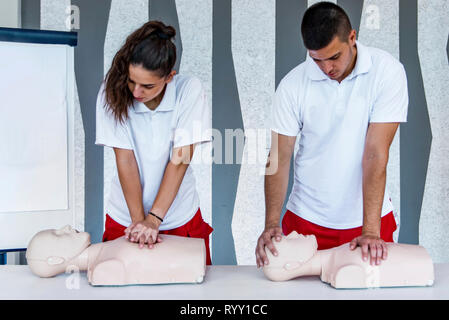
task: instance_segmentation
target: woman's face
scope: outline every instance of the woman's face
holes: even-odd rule
[[[128,83],[128,87],[130,91],[133,95],[135,99],[142,103],[146,103],[152,100],[160,95],[164,88],[167,83],[171,81],[176,71],[172,71],[167,77],[160,77],[156,72],[147,70],[140,65],[136,65],[130,64],[129,67]]]

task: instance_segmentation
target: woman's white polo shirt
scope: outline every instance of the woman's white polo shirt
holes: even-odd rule
[[[116,122],[111,111],[105,109],[104,84],[100,88],[97,99],[96,112],[96,140],[94,144],[133,150],[138,165],[142,192],[143,204],[146,216],[151,208],[158,192],[166,166],[171,157],[173,148],[204,142],[211,140],[211,112],[200,80],[194,77],[175,75],[172,81],[168,83],[162,100],[157,108],[153,112],[142,103],[135,100],[132,106],[128,110],[128,118],[123,124]],[[190,165],[186,171],[178,192],[159,229],[164,230],[174,229],[187,223],[195,214],[199,207],[199,201],[194,174]],[[126,227],[131,224],[131,219],[118,176],[117,170],[112,178],[110,191],[105,208],[106,212],[117,222]]]
[[[368,125],[373,122],[406,122],[408,103],[407,81],[405,72],[401,63],[388,53],[379,49],[364,46],[357,41],[357,59],[354,69],[341,83],[328,77],[308,55],[306,60],[288,73],[279,84],[274,97],[271,129],[283,135],[296,136],[300,134],[299,147],[294,164],[294,183],[287,205],[288,209],[304,219],[321,226],[336,229],[347,229],[362,226],[363,222],[362,159]],[[394,209],[386,186],[381,215],[385,215]]]

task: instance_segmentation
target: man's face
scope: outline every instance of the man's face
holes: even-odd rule
[[[341,41],[339,37],[335,36],[331,42],[324,48],[317,50],[309,50],[309,54],[310,56],[324,73],[332,80],[342,81],[352,70],[355,64],[355,55],[356,51],[355,46],[355,30],[352,30],[348,37],[348,41]]]

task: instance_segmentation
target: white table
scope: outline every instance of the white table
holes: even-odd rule
[[[181,284],[142,286],[108,287],[93,287],[88,284],[85,272],[59,275],[53,278],[44,279],[33,275],[27,266],[20,266],[10,265],[0,266],[0,299],[20,299],[24,300],[45,299],[65,300],[92,299],[145,299],[190,300],[269,300],[330,299],[334,300],[347,299],[405,299],[409,300],[444,299],[449,299],[449,264],[435,264],[435,284],[431,287],[387,288],[377,289],[347,290],[337,290],[324,283],[317,277],[304,277],[285,282],[273,282],[266,279],[261,270],[253,266],[208,266],[206,276],[203,284]]]

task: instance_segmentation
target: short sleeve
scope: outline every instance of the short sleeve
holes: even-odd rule
[[[385,77],[380,86],[380,90],[371,109],[369,122],[407,122],[408,102],[408,93],[406,73],[402,64],[398,62],[385,69],[384,73]]]
[[[302,126],[300,121],[298,100],[295,96],[295,92],[283,79],[279,84],[274,96],[271,114],[271,130],[283,135],[292,136],[297,136],[301,132]]]
[[[173,144],[174,148],[198,143],[207,142],[212,140],[212,125],[211,110],[201,83],[199,79],[195,78],[190,78],[182,90],[182,95],[179,100],[176,124],[174,135]]]
[[[104,85],[102,85],[100,89],[97,97],[96,108],[96,137],[95,144],[102,146],[115,147],[125,149],[133,149],[129,136],[126,123],[121,123],[115,120],[112,111],[108,110],[107,106],[105,105],[104,90]]]

